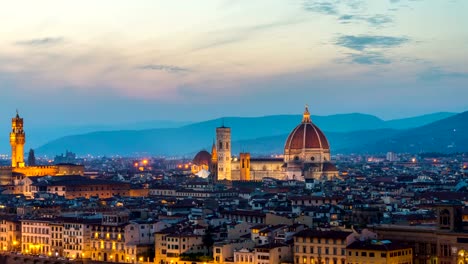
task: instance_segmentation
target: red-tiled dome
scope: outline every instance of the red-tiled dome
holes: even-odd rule
[[[209,166],[209,165],[211,161],[211,154],[208,152],[204,150],[198,152],[195,156],[192,162],[196,165],[204,165]]]
[[[319,149],[323,149],[328,150],[330,149],[328,141],[325,136],[323,132],[315,125],[311,122],[309,113],[306,107],[302,123],[297,126],[290,134],[287,139],[285,145],[285,150],[291,150],[312,149],[310,148]]]

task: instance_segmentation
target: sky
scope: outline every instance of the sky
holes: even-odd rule
[[[17,108],[31,125],[39,126],[129,123],[150,120],[198,121],[225,116],[257,116],[277,114],[301,114],[306,103],[314,115],[357,112],[373,114],[384,119],[390,119],[442,111],[460,112],[468,110],[468,28],[468,1],[464,0],[218,0],[140,0],[136,1],[102,0],[66,1],[62,0],[12,1],[1,0],[0,51],[0,121],[8,123]]]

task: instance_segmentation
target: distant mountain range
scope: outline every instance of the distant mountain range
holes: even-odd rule
[[[30,146],[37,147],[45,144],[54,139],[69,135],[75,135],[99,131],[112,131],[128,129],[137,130],[167,128],[173,128],[183,126],[188,124],[191,122],[160,120],[146,121],[121,124],[102,124],[80,125],[72,125],[64,126],[59,124],[55,125],[48,125],[32,124],[25,118],[25,130],[27,137],[26,141],[27,147],[26,151],[28,151]],[[10,150],[9,139],[9,133],[11,129],[11,125],[9,121],[0,123],[0,150]],[[59,151],[64,152],[65,150]]]
[[[263,154],[282,153],[285,139],[291,130],[300,123],[302,116],[298,115],[277,115],[261,117],[228,117],[190,124],[178,127],[134,130],[101,131],[62,137],[53,140],[35,150],[39,155],[60,153],[67,149],[82,155],[86,154],[105,155],[185,155],[189,157],[200,150],[205,149],[209,150],[215,136],[215,128],[224,124],[232,129],[233,152],[247,151],[258,155]],[[313,116],[312,120],[324,131],[330,142],[333,153],[368,152],[405,151],[418,152],[425,149],[418,147],[403,147],[407,146],[422,146],[426,142],[424,137],[437,137],[429,133],[416,132],[421,129],[426,132],[429,128],[439,133],[446,133],[445,129],[435,128],[448,125],[447,122],[457,125],[457,129],[464,129],[456,123],[461,121],[466,114],[438,113],[403,119],[385,121],[371,115],[354,113],[325,116]],[[443,144],[453,139],[447,135],[439,145],[433,144],[426,148],[431,151],[438,146],[442,148],[436,151],[457,151],[464,148],[468,152],[468,139],[458,138],[446,145]],[[420,135],[411,141],[411,135]],[[399,143],[403,146],[397,146],[393,143]],[[463,123],[468,123],[468,118]]]

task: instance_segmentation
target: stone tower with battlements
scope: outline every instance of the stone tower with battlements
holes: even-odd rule
[[[217,164],[217,180],[227,180],[232,181],[231,174],[231,128],[223,126],[216,129],[216,143],[217,159],[218,157]]]
[[[14,168],[21,168],[25,166],[24,159],[24,151],[25,137],[25,133],[23,127],[23,118],[19,117],[18,110],[16,116],[12,120],[12,130],[10,134],[10,142],[12,150],[11,157],[11,166]]]

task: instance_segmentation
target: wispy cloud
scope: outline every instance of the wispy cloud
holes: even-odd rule
[[[25,46],[42,46],[53,45],[61,43],[64,41],[64,38],[60,37],[45,37],[43,38],[39,38],[24,40],[18,41],[15,43],[16,45]]]
[[[303,5],[304,10],[309,11],[325,14],[330,15],[337,15],[338,13],[337,5],[334,3],[328,1],[328,2],[323,1],[319,2],[313,0],[309,0],[304,2]]]
[[[393,20],[390,16],[381,14],[365,17],[367,16],[353,15],[349,14],[345,14],[338,17],[338,21],[340,21],[340,23],[345,24],[352,23],[358,21],[363,21],[374,27],[380,27],[393,22]]]
[[[219,30],[220,31],[209,32],[208,36],[197,46],[196,46],[191,50],[196,51],[213,48],[236,43],[244,41],[250,38],[255,36],[260,33],[277,28],[283,27],[300,23],[303,20],[294,18],[293,19],[289,19],[267,23],[260,24],[251,26],[234,28]]]
[[[390,48],[399,46],[405,43],[409,42],[409,39],[405,37],[377,36],[379,35],[361,35],[357,36],[353,35],[343,35],[337,38],[335,43],[336,45],[344,47],[355,50],[362,51],[369,48]]]
[[[393,22],[393,20],[390,16],[386,15],[379,14],[366,18],[365,21],[374,26],[380,26],[388,24]]]
[[[390,64],[391,60],[387,58],[380,52],[368,52],[366,53],[353,53],[348,55],[348,58],[350,62],[358,64],[369,65]]]
[[[369,26],[374,27],[380,27],[389,24],[393,22],[393,18],[391,16],[382,14],[365,14],[367,3],[362,0],[346,0],[344,1],[340,0],[328,1],[306,0],[303,4],[303,8],[304,10],[321,14],[330,15],[335,16],[338,21],[342,24],[346,24],[360,22],[366,22]]]
[[[438,81],[444,79],[468,79],[468,72],[464,72],[450,71],[445,70],[440,67],[433,67],[426,70],[419,75],[420,79],[426,81]]]
[[[409,38],[403,37],[380,36],[374,35],[360,35],[356,36],[352,35],[342,35],[337,38],[335,42],[336,45],[356,51],[355,53],[345,53],[346,59],[341,61],[343,62],[368,65],[389,64],[393,61],[386,57],[382,51],[382,49],[387,49],[397,47],[405,43],[409,42]]]
[[[187,68],[171,65],[151,64],[147,64],[149,65],[142,65],[137,67],[138,69],[145,70],[164,71],[164,72],[177,73],[187,72],[192,71],[188,68]]]

